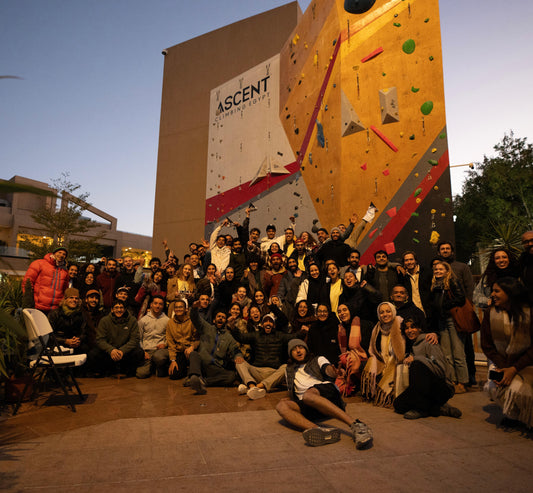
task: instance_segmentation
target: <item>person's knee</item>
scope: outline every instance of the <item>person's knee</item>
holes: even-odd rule
[[[302,397],[302,401],[306,404],[309,405],[317,400],[320,396],[319,392],[315,389],[311,388],[304,393]]]
[[[276,410],[279,414],[283,416],[288,411],[289,407],[289,402],[291,402],[287,399],[281,399],[276,406]]]

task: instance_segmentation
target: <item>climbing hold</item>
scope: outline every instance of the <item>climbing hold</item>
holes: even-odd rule
[[[399,23],[394,23],[393,25],[396,27],[401,27],[401,24]]]
[[[317,204],[319,202],[319,198],[317,196],[316,200]]]
[[[445,213],[441,213],[441,217],[445,217],[447,215]]]
[[[434,59],[433,55],[432,57],[431,55],[429,58],[430,61],[433,61]]]
[[[320,147],[324,148],[325,146],[325,139],[324,135],[323,128],[322,124],[317,120],[316,119],[317,131],[317,140]]]
[[[308,44],[306,43],[304,43],[304,48],[307,49],[308,48]]]
[[[374,126],[370,126],[370,127],[373,132],[386,144],[395,152],[397,152],[398,148],[380,131]]]
[[[447,196],[444,200],[445,203],[450,203],[451,201],[452,200],[448,197]]]
[[[364,163],[364,164],[359,167],[363,170],[366,170],[367,168],[367,163]]]
[[[417,188],[414,193],[414,196],[417,197],[419,196],[417,195],[420,195],[422,191],[422,188]]]
[[[407,54],[412,54],[415,50],[416,44],[415,46],[415,42],[413,39],[409,39],[405,41],[402,46],[402,50]]]
[[[411,90],[413,93],[417,93],[420,89],[421,88],[416,88],[413,86],[412,86]]]
[[[378,230],[378,228],[375,228],[374,230],[370,232],[368,236],[370,237],[368,238],[373,238],[373,237]]]
[[[417,204],[420,204],[421,202],[421,200],[418,196],[415,201],[416,201]]]
[[[395,207],[392,208],[386,211],[386,213],[389,217],[393,218],[392,217],[396,216],[397,212],[397,208]]]
[[[400,132],[400,137],[403,138],[404,134],[404,132]]]
[[[361,63],[364,63],[372,59],[380,54],[384,51],[382,47],[380,47],[375,50],[368,55],[364,57],[361,59]]]
[[[418,177],[419,175],[419,173],[415,173],[415,175],[413,176]]]
[[[446,133],[443,133],[439,135],[440,140],[441,139],[445,139],[447,137]]]
[[[384,72],[382,72],[382,76],[386,76],[386,73]]]
[[[291,44],[296,45],[298,41],[300,38],[298,34],[297,34],[293,37],[292,42],[293,43]]]
[[[439,164],[437,160],[432,159],[428,161],[430,165],[431,164],[433,166],[437,166]]]
[[[435,185],[433,188],[436,192],[437,191],[439,190],[439,187]]]
[[[409,139],[411,140],[415,140],[415,134],[411,134],[413,135],[410,135]]]
[[[302,79],[305,78],[305,72],[304,74],[302,71],[301,76]]]
[[[328,109],[328,105],[326,103],[324,110],[325,111],[329,110]]]
[[[376,0],[344,0],[344,8],[346,12],[353,14],[360,14],[364,13],[370,9],[374,4]]]
[[[383,170],[382,174],[385,176],[389,176],[390,172],[388,169],[384,169],[386,170]]]
[[[436,212],[436,210],[435,209],[431,209],[430,213],[431,211],[431,214],[435,214]]]
[[[312,153],[309,153],[308,160],[309,158],[309,163],[311,164],[313,163],[312,158]]]
[[[397,88],[393,87],[391,88],[383,89],[379,91],[379,99],[381,107],[381,116],[382,124],[394,123],[399,121],[399,114]]]
[[[430,19],[431,18],[427,18],[423,21],[426,23],[428,23]]]
[[[431,101],[425,101],[421,106],[420,111],[425,115],[429,115],[433,109],[433,102]]]
[[[431,151],[433,153],[435,153],[437,150],[437,148],[432,148]]]
[[[418,244],[419,243],[421,242],[416,238],[413,238],[412,240],[413,242]]]
[[[419,217],[419,213],[415,212],[414,212],[410,214],[412,215],[410,216],[415,217]]]
[[[299,128],[295,128],[297,129],[294,129],[295,134],[298,135],[299,133]]]
[[[419,231],[418,230],[414,230],[414,233],[417,234],[418,234]]]
[[[440,234],[436,231],[432,231],[429,242],[434,245],[438,243],[440,236]]]

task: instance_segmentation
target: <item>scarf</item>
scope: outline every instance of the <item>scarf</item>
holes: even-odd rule
[[[370,357],[363,371],[361,381],[361,389],[363,397],[369,400],[373,400],[375,405],[383,407],[390,407],[394,398],[395,383],[396,377],[396,366],[402,362],[405,356],[405,342],[402,336],[400,327],[402,318],[395,315],[397,310],[393,309],[394,318],[391,323],[384,324],[380,321],[376,324],[373,330],[370,343],[369,350]],[[381,338],[381,349],[378,349],[378,338]],[[388,331],[388,335],[382,332],[383,327]]]

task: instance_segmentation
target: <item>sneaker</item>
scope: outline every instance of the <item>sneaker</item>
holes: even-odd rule
[[[378,212],[378,210],[372,202],[371,202],[363,219],[366,223],[368,223],[372,222],[375,216],[376,212]]]
[[[248,387],[244,384],[239,384],[238,388],[237,388],[239,396],[240,395],[245,395],[247,393],[248,389]]]
[[[303,437],[306,443],[313,447],[325,445],[338,442],[340,439],[340,430],[335,428],[330,428],[319,427],[315,428],[310,428],[303,431]]]
[[[369,426],[359,420],[355,420],[350,426],[350,428],[353,434],[353,438],[355,442],[356,449],[360,450],[368,447],[372,444],[373,440],[373,435],[372,431]]]
[[[202,395],[206,394],[206,384],[205,380],[201,377],[197,375],[191,375],[190,380],[190,387],[194,390],[197,395]]]
[[[457,418],[461,418],[462,414],[461,410],[446,403],[442,406],[440,408],[440,415],[443,416],[447,416]]]
[[[183,387],[190,387],[190,378],[191,377],[187,376],[184,381],[183,383]]]
[[[249,399],[254,400],[256,400],[265,397],[267,391],[263,388],[256,387],[252,387],[246,392]]]
[[[465,387],[462,383],[459,383],[455,384],[455,394],[462,394],[467,392],[466,388]]]
[[[404,414],[404,419],[412,420],[417,419],[428,417],[429,415],[428,413],[413,409],[408,411]]]

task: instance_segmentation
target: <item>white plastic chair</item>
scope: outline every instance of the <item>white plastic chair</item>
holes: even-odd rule
[[[23,309],[23,316],[30,345],[34,345],[37,349],[37,357],[31,360],[29,365],[31,370],[31,381],[33,382],[37,369],[41,369],[45,371],[52,370],[57,381],[60,385],[66,397],[73,412],[76,412],[75,404],[67,387],[69,376],[76,389],[81,400],[85,400],[85,396],[82,393],[72,371],[72,367],[77,367],[83,365],[87,359],[87,354],[73,354],[71,349],[59,346],[55,337],[51,326],[48,319],[44,313],[36,309]],[[13,413],[15,415],[20,407],[30,382],[28,382],[25,386]],[[67,378],[66,381],[62,379],[61,373],[65,374]]]

